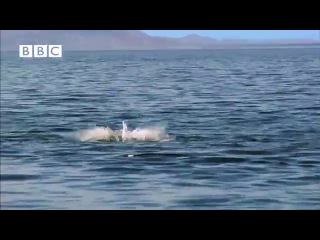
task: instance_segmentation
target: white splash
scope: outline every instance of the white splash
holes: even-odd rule
[[[157,127],[149,128],[137,128],[131,131],[128,128],[125,122],[123,120],[122,125],[123,123],[122,136],[122,140],[123,142],[130,141],[159,141],[167,139],[170,139],[170,137],[166,132],[164,128]]]
[[[110,128],[108,127],[96,127],[92,129],[83,130],[76,133],[76,138],[78,138],[78,140],[86,142],[87,141],[119,141],[118,135]]]
[[[129,130],[125,122],[123,121],[121,130],[113,130],[109,127],[97,127],[90,129],[83,130],[76,133],[75,137],[79,140],[84,142],[91,141],[111,141],[132,142],[139,142],[162,141],[170,141],[174,140],[166,131],[166,129],[162,127],[137,128],[133,130]]]

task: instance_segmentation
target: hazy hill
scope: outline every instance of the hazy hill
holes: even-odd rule
[[[1,50],[5,51],[12,50],[17,50],[19,44],[62,44],[65,50],[141,50],[164,49],[206,49],[223,47],[242,46],[259,44],[268,45],[291,44],[313,44],[316,42],[308,39],[286,40],[264,41],[256,42],[238,39],[227,39],[219,41],[212,38],[195,35],[190,35],[180,38],[156,37],[152,37],[138,30],[53,30],[1,30]]]

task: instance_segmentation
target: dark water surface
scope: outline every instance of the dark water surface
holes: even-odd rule
[[[8,53],[2,54],[1,65],[1,209],[320,209],[320,68],[319,49],[285,49],[186,51],[70,52],[64,52],[63,59],[19,59],[16,54]],[[157,125],[166,126],[168,132],[177,138],[172,142],[123,143],[119,142],[82,142],[66,137],[74,132],[96,126],[109,126],[114,129],[121,129],[121,120],[127,120],[130,127]]]

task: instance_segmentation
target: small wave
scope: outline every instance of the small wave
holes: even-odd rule
[[[173,141],[175,138],[169,135],[164,127],[155,127],[137,128],[130,131],[127,126],[123,121],[123,129],[119,130],[113,130],[109,127],[96,127],[88,129],[78,131],[73,134],[73,139],[74,138],[82,142],[102,141],[115,142],[150,142],[154,141],[156,142],[169,141]]]

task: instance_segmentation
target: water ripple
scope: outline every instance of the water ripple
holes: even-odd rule
[[[159,51],[68,53],[62,61],[24,61],[9,53],[1,55],[1,209],[236,209],[320,209],[319,199],[320,193],[320,101],[319,60],[315,49],[288,49],[261,50]],[[132,127],[163,126],[176,140],[171,142],[79,142],[72,136],[76,132],[98,126],[121,130],[123,119]]]

